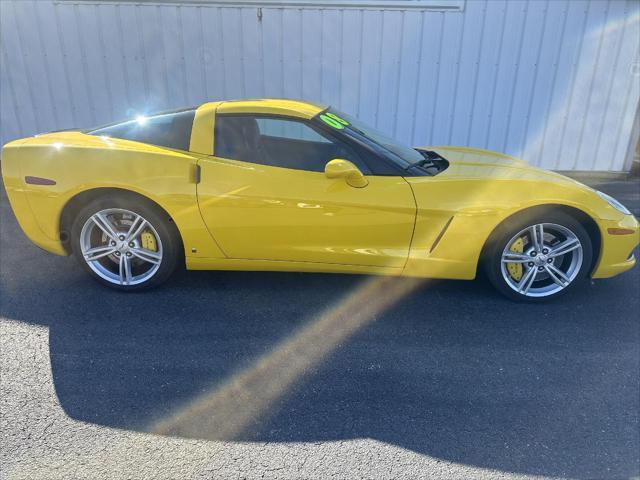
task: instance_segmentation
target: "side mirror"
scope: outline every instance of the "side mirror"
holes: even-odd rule
[[[368,185],[368,181],[359,169],[350,161],[342,159],[333,159],[326,164],[325,169],[325,173],[326,177],[331,179],[340,178],[344,178],[349,185],[357,188],[361,188]]]

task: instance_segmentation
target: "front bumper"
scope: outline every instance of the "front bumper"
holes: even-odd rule
[[[632,215],[626,215],[619,221],[600,221],[601,239],[602,239],[599,260],[592,274],[592,278],[609,278],[633,268],[637,261],[633,252],[640,242],[640,226],[636,218]],[[622,234],[610,234],[609,229],[627,231],[631,232]]]

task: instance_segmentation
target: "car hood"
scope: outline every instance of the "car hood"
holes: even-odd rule
[[[500,180],[514,179],[542,181],[583,186],[581,183],[557,173],[534,167],[518,158],[492,151],[475,148],[442,146],[435,147],[419,147],[418,150],[427,150],[434,151],[449,162],[449,167],[437,176],[455,179]]]

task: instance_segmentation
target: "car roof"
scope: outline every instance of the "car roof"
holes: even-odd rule
[[[217,113],[228,114],[250,113],[269,114],[293,116],[310,119],[321,112],[326,110],[327,106],[306,101],[289,99],[277,99],[265,98],[263,99],[252,99],[236,100],[219,102],[217,106]]]

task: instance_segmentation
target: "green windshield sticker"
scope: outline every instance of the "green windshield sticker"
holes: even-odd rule
[[[336,129],[344,129],[344,124],[341,122],[333,118],[327,114],[322,114],[321,113],[320,118],[323,122]]]
[[[346,126],[350,125],[349,124],[349,122],[348,122],[337,115],[333,113],[329,112],[328,111],[325,115],[337,121]]]

